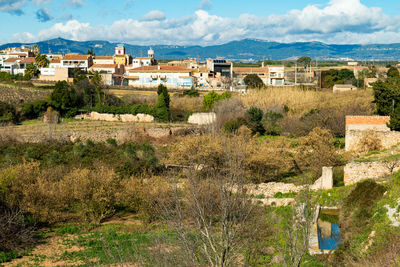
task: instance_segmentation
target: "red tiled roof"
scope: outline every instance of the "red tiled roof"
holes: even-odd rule
[[[150,57],[137,57],[134,59],[153,59]]]
[[[138,72],[186,72],[188,73],[193,71],[190,69],[183,68],[178,66],[164,66],[156,65],[154,66],[144,66],[132,69],[129,72],[133,73]]]
[[[21,60],[21,58],[9,58],[7,59],[3,62],[11,63],[12,62],[16,62],[17,60]]]
[[[61,61],[61,59],[55,58],[49,62],[52,63],[60,63]]]
[[[35,63],[35,61],[36,61],[34,57],[28,57],[20,61],[20,63],[29,63],[27,64]]]
[[[14,53],[9,53],[9,55],[26,56],[27,56],[28,53],[22,52],[16,52]]]
[[[88,60],[90,56],[90,55],[73,54],[66,54],[68,55],[64,56],[63,60],[80,60],[80,61],[84,60]]]

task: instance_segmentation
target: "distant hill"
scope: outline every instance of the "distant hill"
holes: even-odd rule
[[[350,58],[356,60],[400,60],[400,43],[394,44],[345,45],[326,44],[319,42],[309,42],[281,43],[269,41],[252,39],[242,39],[244,40],[234,41],[222,45],[204,46],[185,46],[163,45],[156,45],[152,46],[156,53],[156,58],[161,59],[179,59],[191,57],[198,57],[201,59],[221,57],[235,61],[255,61],[266,59],[280,60],[305,56],[309,56],[315,59],[321,60]],[[86,53],[92,47],[96,55],[113,55],[116,43],[112,43],[107,41],[88,41],[80,42],[58,38],[49,40],[36,43],[41,49],[42,53],[48,53],[50,49],[52,53],[59,53],[63,54],[71,52]],[[126,53],[136,56],[146,56],[149,46],[144,46],[125,44],[126,49]],[[19,46],[24,43],[11,43],[0,45],[0,50],[12,46]]]

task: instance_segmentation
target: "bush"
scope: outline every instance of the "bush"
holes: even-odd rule
[[[225,123],[224,127],[224,131],[228,133],[234,133],[236,134],[241,126],[246,125],[247,125],[245,118],[239,117],[241,118],[234,119]]]
[[[14,123],[18,122],[19,119],[18,116],[16,109],[14,106],[14,105],[3,102],[0,102],[0,125],[10,123]]]
[[[263,82],[260,77],[256,74],[248,74],[244,79],[244,83],[246,84],[247,88],[250,88],[255,89],[255,88],[259,89],[264,87],[265,86]]]
[[[199,97],[200,95],[200,93],[198,92],[199,91],[193,88],[189,89],[191,90],[184,90],[183,94],[184,96],[195,97]]]
[[[24,104],[22,108],[22,115],[27,119],[35,119],[43,115],[43,114],[47,109],[49,105],[47,101],[45,100],[37,100],[32,102]]]
[[[170,112],[169,108],[170,104],[170,97],[166,87],[164,85],[160,84],[158,87],[157,95],[158,93],[157,102],[155,108],[155,116],[158,120],[163,121],[168,121],[170,118]]]
[[[205,96],[203,100],[203,110],[206,111],[210,111],[214,104],[219,101],[224,99],[229,98],[232,96],[229,92],[225,92],[220,95],[219,96],[216,92],[212,91],[206,95]]]
[[[251,130],[253,134],[260,133],[258,134],[262,135],[265,133],[265,130],[261,122],[263,118],[263,111],[260,109],[256,107],[251,107],[247,110],[246,111],[246,115],[247,125]]]
[[[270,135],[280,135],[281,131],[282,133],[282,129],[280,126],[280,121],[282,120],[283,116],[281,113],[272,111],[268,111],[270,112],[265,113],[263,118],[262,123],[265,129],[265,134]]]

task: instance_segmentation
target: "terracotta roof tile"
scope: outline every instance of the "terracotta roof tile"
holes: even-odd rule
[[[34,57],[28,57],[20,61],[20,63],[29,63],[27,64],[35,63],[35,61],[36,61]]]
[[[73,54],[66,54],[68,55],[64,56],[63,60],[80,60],[80,61],[84,60],[88,60],[90,56],[90,55]]]

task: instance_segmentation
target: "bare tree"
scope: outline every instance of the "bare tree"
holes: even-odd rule
[[[204,177],[197,171],[193,169],[189,171],[186,185],[183,191],[177,189],[175,196],[175,207],[172,216],[168,218],[179,237],[187,257],[191,259],[193,265],[206,262],[209,266],[228,266],[240,264],[242,259],[242,250],[251,243],[261,226],[260,222],[261,216],[257,216],[257,205],[253,203],[246,191],[243,172],[245,155],[245,140],[238,137],[226,137],[224,147],[224,160],[219,169]]]
[[[48,126],[49,137],[51,140],[53,136],[53,132],[54,134],[56,133],[56,129],[59,117],[59,115],[57,111],[53,110],[53,108],[52,107],[48,107],[47,111],[45,112],[43,120]]]

